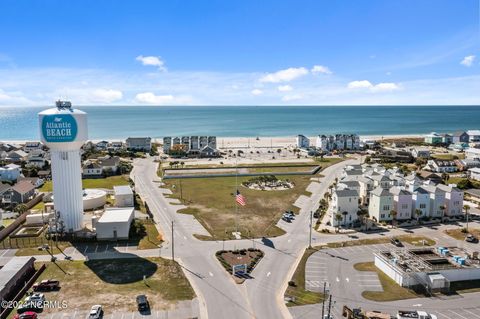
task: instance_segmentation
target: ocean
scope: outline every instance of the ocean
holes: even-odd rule
[[[88,113],[89,138],[94,140],[103,139],[123,139],[129,136],[149,136],[153,138],[175,135],[214,135],[222,137],[253,137],[258,136],[281,137],[303,134],[308,136],[333,133],[356,133],[362,135],[399,135],[422,134],[433,132],[452,132],[457,130],[480,129],[480,106],[169,106],[84,106],[78,108]],[[39,140],[38,118],[37,113],[47,107],[0,107],[0,140]]]

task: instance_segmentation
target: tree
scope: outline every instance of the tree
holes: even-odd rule
[[[465,212],[466,220],[466,228],[468,234],[469,218],[469,214],[468,214],[470,207],[469,205],[464,205],[463,208]]]
[[[419,223],[419,219],[422,214],[422,211],[419,209],[415,209],[414,213],[417,220],[417,224]]]
[[[282,151],[279,147],[279,149],[278,148],[276,152],[279,154],[279,157]]]
[[[348,212],[347,211],[343,211],[342,213],[344,220],[344,227],[347,223],[346,222],[346,218],[348,214]]]
[[[17,211],[17,213],[22,214],[28,210],[27,206],[24,204],[19,204],[15,207],[14,211],[15,210],[16,213]]]
[[[441,219],[442,223],[444,221],[446,206],[442,205],[438,208],[440,209],[442,214]]]
[[[181,163],[180,161],[180,166],[183,168],[185,164],[183,161]]]
[[[391,209],[390,214],[392,217],[392,226],[394,225],[394,221],[396,224],[396,220],[397,214],[398,214],[396,210],[392,210]]]
[[[338,212],[335,216],[335,219],[337,223],[337,232],[339,231],[340,225],[339,223],[341,222],[343,218],[341,214],[339,213]]]

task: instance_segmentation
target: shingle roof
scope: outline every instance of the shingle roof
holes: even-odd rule
[[[378,187],[372,191],[371,194],[381,197],[379,196],[391,196],[391,195],[388,189],[385,189],[381,187]]]
[[[13,186],[12,189],[16,191],[21,194],[24,194],[34,189],[35,189],[35,187],[30,181],[26,180],[22,180]]]
[[[350,189],[347,189],[343,190],[336,190],[335,192],[338,198],[339,197],[346,197],[359,196],[357,191],[355,190]]]
[[[390,191],[391,194],[398,195],[411,195],[411,192],[407,191],[409,190],[402,189],[398,187],[391,187],[389,191]]]

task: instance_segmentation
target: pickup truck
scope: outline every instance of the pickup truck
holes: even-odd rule
[[[397,319],[437,319],[437,316],[432,314],[428,314],[427,312],[423,311],[398,311],[397,315]]]
[[[40,282],[35,283],[32,287],[33,290],[36,291],[48,291],[55,290],[59,288],[59,281],[57,280],[53,280],[47,279],[49,280],[43,280]]]

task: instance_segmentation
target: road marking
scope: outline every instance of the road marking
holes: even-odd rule
[[[470,319],[466,317],[461,315],[460,314],[455,312],[451,310],[446,310],[460,317],[466,319]]]
[[[339,282],[340,281],[339,277],[336,277],[336,281]]]
[[[411,306],[416,307],[420,307],[423,305],[421,304],[414,304]]]
[[[209,272],[209,274],[212,278],[213,277],[213,273],[211,272]]]
[[[183,236],[184,240],[187,240],[187,237],[185,236]]]
[[[463,308],[462,310],[469,313],[474,316],[478,318],[480,318],[480,316],[468,310]]]
[[[268,278],[271,274],[271,272],[268,272],[267,275]]]
[[[349,278],[347,276],[346,281],[349,282]]]

